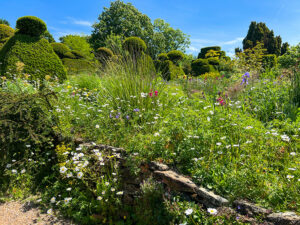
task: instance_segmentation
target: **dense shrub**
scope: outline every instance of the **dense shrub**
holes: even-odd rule
[[[277,64],[277,56],[274,54],[267,54],[269,55],[264,55],[262,58],[262,62],[263,68],[267,69],[268,68],[272,68],[276,66]]]
[[[206,47],[201,49],[200,53],[198,55],[198,59],[201,58],[205,58],[206,53],[211,50],[217,51],[221,51],[221,47],[217,46],[213,46],[209,47]]]
[[[77,74],[83,72],[89,72],[93,73],[96,71],[97,67],[94,63],[84,59],[77,59],[63,58],[62,61],[67,70],[68,74]]]
[[[64,54],[64,58],[76,59],[76,57],[73,53],[69,52],[68,52]]]
[[[81,52],[76,50],[72,50],[71,52],[76,58],[77,59],[81,59],[86,57],[81,53]]]
[[[158,55],[157,59],[161,61],[164,61],[169,59],[168,54],[166,53],[162,53]]]
[[[195,76],[196,76],[206,73],[210,72],[214,72],[215,70],[215,68],[211,65],[209,63],[207,59],[198,59],[194,61],[193,61],[191,65],[192,66],[192,70]]]
[[[147,50],[147,47],[145,43],[141,38],[137,37],[129,37],[125,39],[123,43],[123,48],[131,53],[131,54],[138,55]]]
[[[167,53],[168,58],[174,63],[177,64],[178,62],[179,61],[183,59],[184,57],[184,55],[181,51],[177,50],[172,50],[174,51],[169,51],[171,52]]]
[[[4,24],[0,24],[0,41],[1,43],[3,39],[6,39],[12,36],[13,36],[14,32],[14,29]]]
[[[158,72],[159,71],[161,74],[162,78],[168,81],[185,75],[183,70],[181,67],[177,66],[171,61],[170,60],[160,61],[156,60],[158,61],[155,61],[155,65]]]
[[[98,62],[104,63],[113,57],[113,52],[109,49],[105,47],[101,47],[99,48],[98,48],[95,54],[96,58],[100,61]]]
[[[69,58],[68,56],[66,57],[66,53],[70,52],[71,51],[68,46],[64,45],[66,44],[58,43],[51,43],[51,45],[54,51],[61,59],[65,58]]]
[[[36,17],[32,16],[26,16],[22,17],[17,20],[16,27],[17,28],[19,33],[28,35],[33,36],[39,36],[46,32],[47,31],[47,27],[45,23],[40,19]]]
[[[23,72],[31,75],[30,79],[43,79],[46,75],[55,76],[60,80],[64,80],[66,77],[66,73],[61,61],[58,57],[54,52],[51,46],[48,41],[43,38],[35,37],[30,36],[21,34],[16,34],[11,38],[9,39],[3,47],[0,52],[0,60],[2,63],[0,66],[0,74],[10,77],[17,72],[16,63],[20,62],[24,63],[24,68]]]
[[[207,60],[210,65],[218,66],[220,64],[220,60],[216,57],[210,57],[212,58],[208,58]]]

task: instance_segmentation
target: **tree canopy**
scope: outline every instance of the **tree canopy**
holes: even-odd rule
[[[172,50],[178,50],[185,51],[185,48],[189,46],[190,43],[189,36],[185,34],[179,29],[174,29],[162,19],[156,19],[152,25],[151,20],[147,15],[140,13],[131,3],[125,3],[120,0],[118,0],[111,3],[109,8],[104,8],[104,10],[98,17],[99,22],[93,25],[94,30],[89,41],[94,49],[106,46],[107,42],[107,39],[111,39],[112,35],[118,36],[122,39],[133,36],[138,37],[145,41],[145,42],[148,47],[148,54],[154,57],[163,52],[168,52]]]
[[[10,26],[9,22],[7,20],[3,19],[0,18],[0,24],[4,24],[8,26]]]
[[[264,44],[264,48],[267,50],[266,54],[275,54],[278,56],[282,54],[281,52],[282,48],[282,40],[280,36],[276,36],[274,35],[274,31],[269,29],[266,25],[266,24],[261,22],[259,23],[252,21],[249,27],[247,35],[243,40],[243,49],[245,50],[251,48],[252,48],[257,45],[258,41]],[[283,43],[283,51],[286,51],[286,47],[287,43]]]

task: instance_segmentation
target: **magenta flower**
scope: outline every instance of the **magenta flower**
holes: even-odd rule
[[[158,96],[158,91],[155,91],[155,96]]]

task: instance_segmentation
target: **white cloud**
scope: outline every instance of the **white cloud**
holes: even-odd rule
[[[79,25],[91,27],[93,24],[91,22],[82,20],[73,20],[73,23]]]
[[[222,41],[220,45],[233,45],[241,42],[244,38],[242,37],[237,37],[239,38],[234,38],[236,39],[229,41],[223,42]]]
[[[189,50],[191,52],[198,52],[199,50],[200,49],[193,46],[191,46],[186,50]]]

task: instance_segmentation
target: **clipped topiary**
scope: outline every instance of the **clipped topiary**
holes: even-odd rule
[[[76,58],[77,59],[82,59],[86,57],[80,52],[76,50],[72,50],[71,52]]]
[[[66,57],[66,54],[69,52],[71,52],[70,48],[64,44],[62,43],[51,43],[51,45],[54,51],[59,57],[59,58],[63,59],[64,58],[69,58],[68,56]]]
[[[129,37],[125,39],[123,43],[123,48],[128,51],[132,54],[135,55],[139,55],[147,50],[147,47],[145,43],[141,38],[137,37]]]
[[[7,40],[7,38],[8,38],[14,35],[14,31],[15,33],[14,29],[4,24],[0,24],[0,42],[4,40],[4,39]]]
[[[277,64],[277,56],[274,54],[266,54],[268,55],[263,55],[262,60],[262,64],[264,69],[269,69],[275,67]]]
[[[65,58],[61,60],[66,68],[67,68],[68,74],[77,74],[83,72],[89,72],[93,73],[97,70],[97,66],[93,63],[87,60],[83,59],[73,59]]]
[[[0,73],[7,77],[11,77],[17,73],[17,66],[20,62],[24,64],[23,72],[31,75],[30,78],[33,79],[44,79],[46,75],[55,76],[59,79],[62,80],[66,79],[66,72],[63,66],[61,61],[55,53],[53,49],[47,40],[43,38],[37,37],[17,33],[8,40],[0,51],[0,60],[2,63],[0,66]]]
[[[211,50],[218,51],[218,52],[221,51],[221,47],[219,46],[213,46],[209,47],[201,48],[201,50],[199,54],[198,55],[198,59],[200,58],[204,59],[206,54],[207,54],[207,52]]]
[[[219,66],[220,65],[220,61],[218,57],[210,57],[212,58],[208,58],[207,60],[209,64],[215,66]]]
[[[169,60],[168,54],[166,53],[162,53],[158,55],[157,58],[158,60],[162,61]]]
[[[17,28],[19,33],[28,35],[33,36],[39,36],[43,34],[47,31],[47,27],[45,23],[40,19],[38,17],[32,16],[26,16],[19,18],[16,23],[16,28]]]
[[[191,65],[192,69],[193,72],[195,76],[198,76],[202,74],[210,72],[214,72],[215,70],[215,68],[211,65],[209,64],[207,59],[198,59],[194,61],[193,61]]]
[[[104,63],[105,63],[113,57],[113,52],[109,49],[105,47],[100,47],[100,49],[99,47],[95,53],[95,56],[98,60],[99,62]]]
[[[64,54],[64,58],[76,59],[76,56],[70,52],[68,52]]]
[[[178,66],[177,66],[170,60],[161,61],[159,60],[155,60],[154,63],[155,66],[157,71],[160,72],[163,79],[168,81],[174,79],[178,77],[184,76],[185,74],[182,68]]]
[[[180,51],[178,50],[174,50],[169,52],[168,51],[167,55],[170,60],[174,63],[176,64],[181,60],[184,58],[184,54]]]

